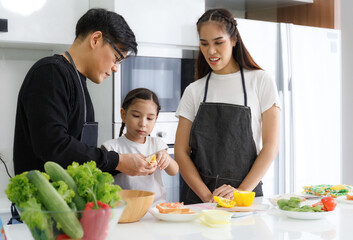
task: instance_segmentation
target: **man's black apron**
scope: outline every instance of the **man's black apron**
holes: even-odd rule
[[[70,54],[66,50],[65,54],[68,58],[73,67],[77,75],[81,88],[83,96],[84,104],[84,124],[81,132],[81,136],[80,140],[81,142],[86,144],[89,146],[97,147],[98,133],[98,122],[87,122],[87,112],[86,99],[83,87],[80,76],[73,60]]]
[[[247,106],[247,97],[244,78],[243,69],[240,68],[241,73],[244,97],[244,106],[224,103],[216,103],[206,102],[209,80],[211,71],[207,77],[203,102],[201,103],[191,129],[189,144],[191,148],[191,158],[197,169],[203,181],[212,193],[217,188],[225,184],[238,188],[250,170],[257,157],[257,152],[255,143],[253,137],[251,123],[251,114],[250,107]],[[186,183],[183,184],[181,195],[181,200],[186,204],[199,203],[203,201],[192,191]],[[262,182],[260,182],[254,190],[257,196],[262,196]]]

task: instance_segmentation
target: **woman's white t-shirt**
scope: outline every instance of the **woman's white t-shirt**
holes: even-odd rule
[[[162,179],[161,170],[157,168],[155,172],[151,175],[143,176],[129,176],[123,173],[120,173],[114,176],[115,184],[117,184],[123,189],[130,189],[137,190],[150,191],[155,193],[154,205],[166,201],[166,190]],[[169,147],[159,138],[147,136],[145,143],[142,144],[131,141],[124,136],[119,137],[119,138],[106,141],[102,145],[109,151],[114,151],[122,154],[135,153],[139,153],[148,156],[158,151],[163,150]]]
[[[253,137],[257,148],[257,153],[259,153],[262,147],[262,121],[261,114],[274,105],[279,106],[279,98],[276,84],[270,76],[264,70],[249,70],[243,69],[247,96],[247,104],[251,109]],[[206,102],[215,102],[244,105],[244,96],[241,76],[241,72],[239,71],[235,73],[223,75],[212,73],[209,81]],[[176,112],[176,117],[182,116],[193,122],[195,118],[201,102],[203,101],[205,89],[205,84],[208,74],[206,76],[190,84],[185,90]]]

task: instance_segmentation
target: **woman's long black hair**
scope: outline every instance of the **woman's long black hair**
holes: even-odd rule
[[[126,111],[127,111],[129,107],[133,102],[135,99],[152,100],[157,106],[157,117],[161,108],[158,97],[157,96],[154,92],[148,89],[144,88],[136,88],[127,93],[122,104],[122,108]],[[125,128],[125,123],[122,123],[122,125],[120,129],[119,137],[122,136],[124,128]]]
[[[225,31],[229,34],[230,38],[236,40],[236,44],[233,48],[232,53],[233,57],[239,65],[243,68],[251,70],[257,70],[262,68],[258,66],[249,53],[246,48],[242,41],[241,37],[237,28],[237,23],[232,14],[228,10],[224,9],[210,9],[203,14],[199,19],[197,23],[197,30],[200,34],[200,30],[203,24],[207,22],[215,22],[222,26]],[[198,55],[196,62],[196,79],[200,79],[206,75],[212,70],[202,53],[200,49]]]

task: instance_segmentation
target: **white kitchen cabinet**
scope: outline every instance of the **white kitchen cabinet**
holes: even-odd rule
[[[198,19],[205,11],[205,0],[149,0],[148,1],[144,0],[90,0],[90,7],[103,7],[121,14],[134,32],[138,43],[159,44],[193,46],[198,46],[199,44],[196,23]]]
[[[44,4],[38,9],[30,14],[21,13],[21,7],[23,9],[28,1],[24,0],[0,0],[0,14],[1,18],[8,19],[8,32],[4,32],[0,33],[0,40],[1,46],[6,46],[14,47],[21,46],[26,46],[26,44],[36,44],[41,48],[56,45],[67,45],[72,43],[75,37],[75,27],[78,20],[89,8],[89,0],[62,0],[58,1],[52,0],[43,0]],[[7,6],[6,1],[18,2],[18,6],[14,10],[10,10]],[[41,1],[30,1],[31,5],[36,4]]]

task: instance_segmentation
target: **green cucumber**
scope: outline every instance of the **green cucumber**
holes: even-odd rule
[[[84,210],[86,203],[84,199],[79,195],[77,190],[77,186],[74,180],[73,179],[62,166],[54,162],[49,161],[44,164],[44,166],[45,172],[48,174],[53,181],[57,181],[61,180],[65,182],[75,193],[75,197],[73,198],[73,202],[74,202],[78,210]]]
[[[40,172],[36,170],[32,170],[27,173],[27,177],[32,184],[38,189],[38,194],[40,199],[42,203],[48,211],[56,211],[56,213],[53,213],[52,216],[57,223],[61,225],[63,232],[72,238],[82,238],[84,234],[83,229],[78,219],[75,214],[64,200],[56,190],[44,176]]]

